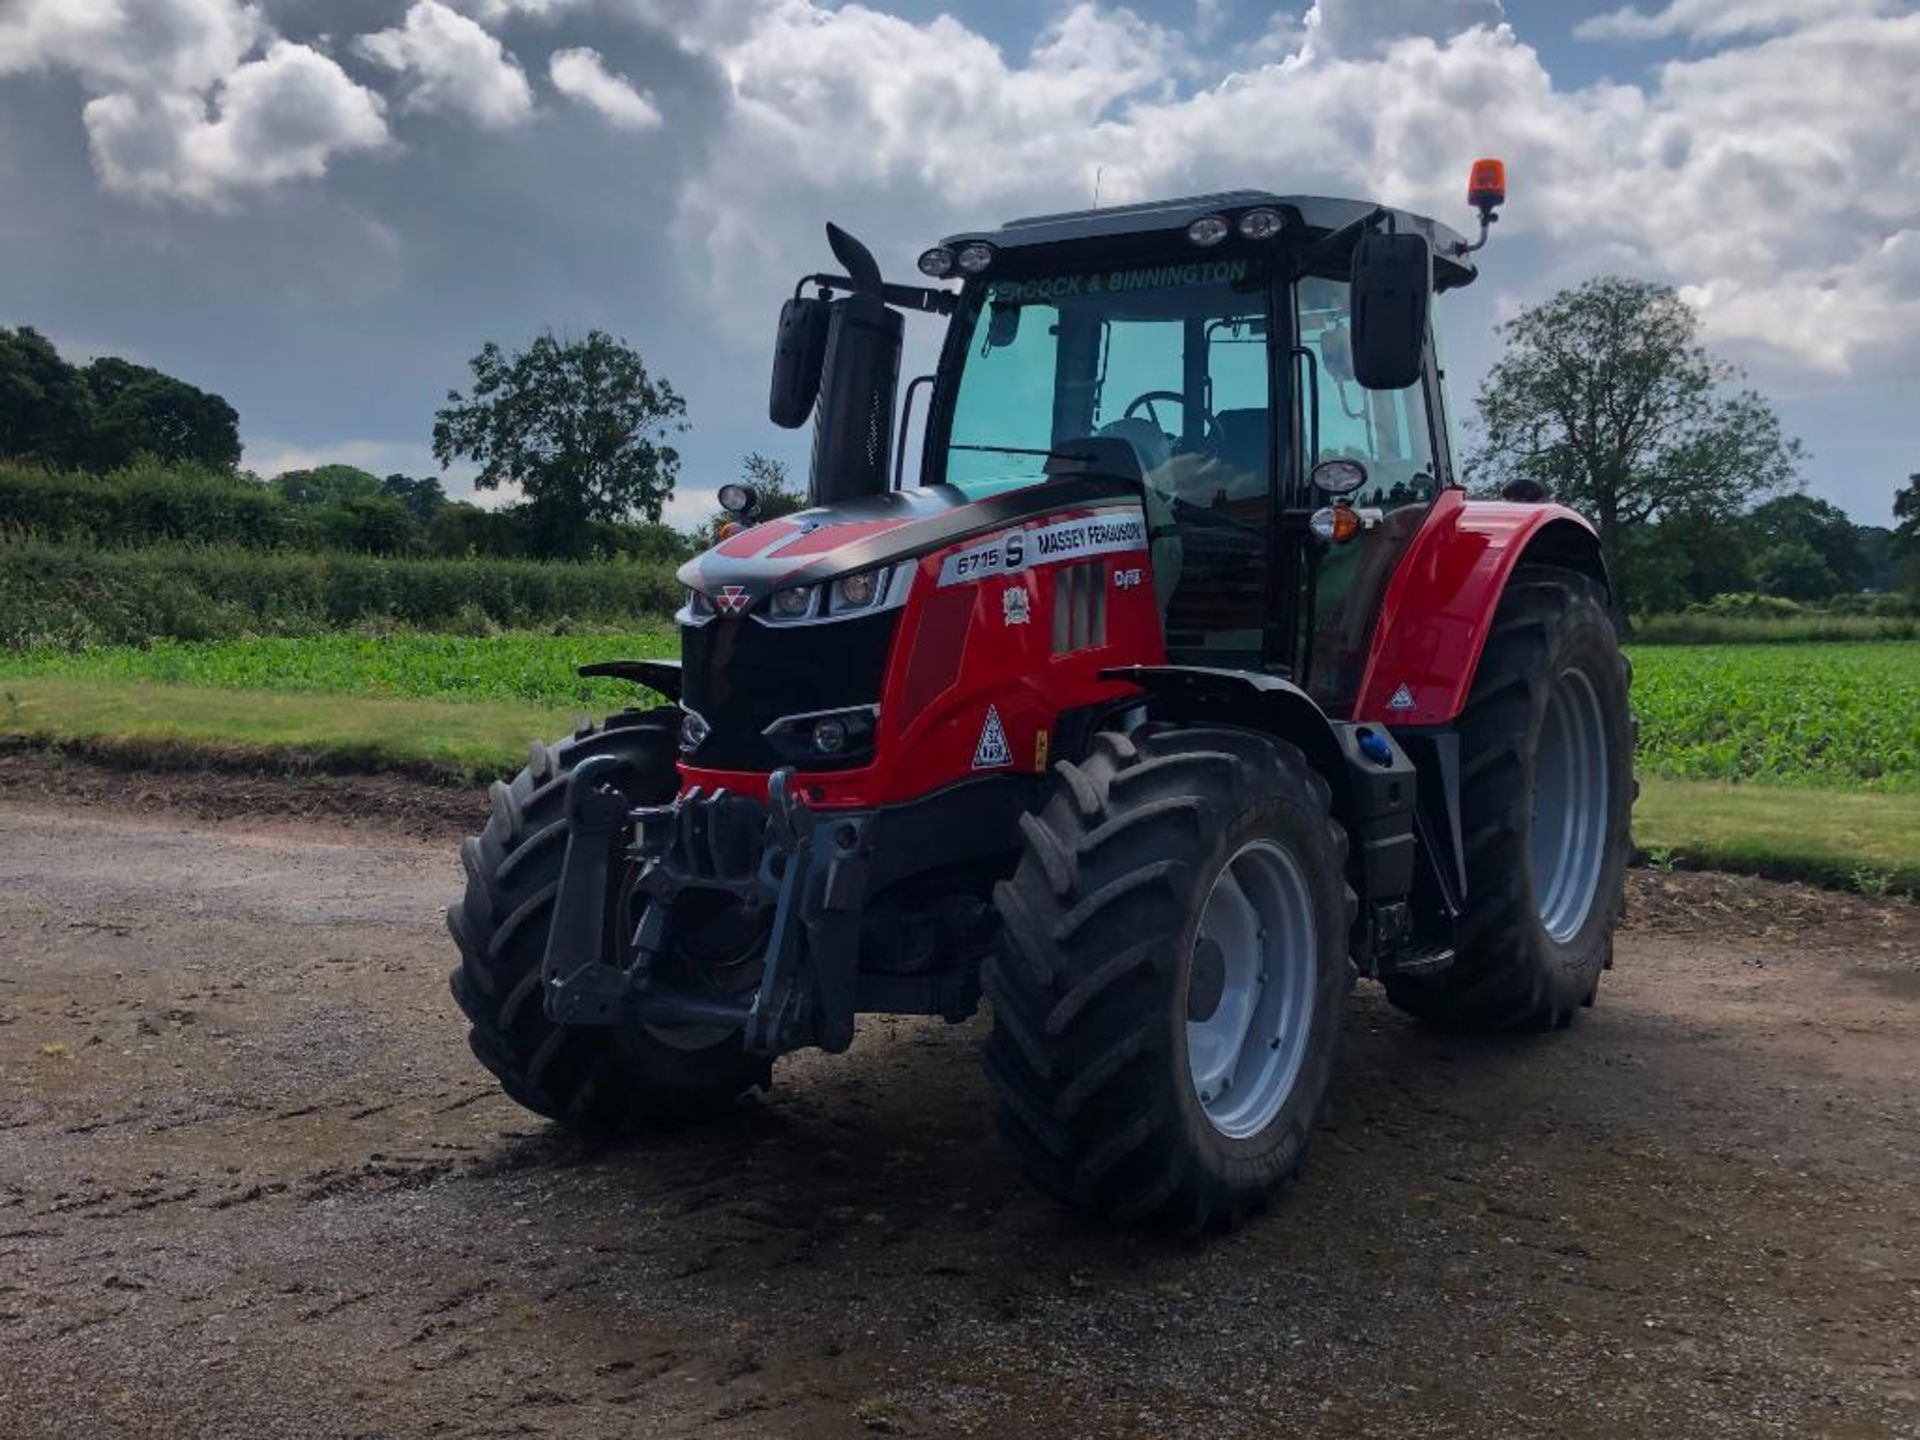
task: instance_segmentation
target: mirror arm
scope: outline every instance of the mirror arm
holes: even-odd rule
[[[1391,217],[1386,207],[1376,207],[1366,215],[1324,236],[1297,255],[1295,266],[1297,274],[1306,274],[1328,261],[1339,258],[1364,233]]]
[[[951,315],[958,307],[959,295],[955,292],[883,281],[880,290],[881,298],[889,305],[930,314]],[[794,288],[794,297],[798,298],[808,284],[815,284],[828,291],[836,290],[853,294],[858,288],[854,281],[845,276],[817,273],[800,277]]]
[[[897,438],[891,489],[904,489],[904,464],[906,444],[916,390],[924,385],[930,386],[936,378],[930,373],[918,376],[909,382],[903,402]]]

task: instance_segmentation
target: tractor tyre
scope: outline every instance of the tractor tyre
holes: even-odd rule
[[[462,842],[465,895],[447,909],[447,924],[461,956],[450,977],[453,996],[471,1023],[469,1039],[474,1053],[516,1102],[539,1114],[586,1132],[616,1130],[718,1107],[769,1076],[769,1061],[743,1053],[736,1035],[701,1043],[669,1043],[651,1030],[558,1026],[545,1013],[541,970],[568,836],[565,797],[570,772],[590,756],[613,756],[623,764],[614,784],[636,804],[666,802],[676,793],[676,708],[617,713],[600,728],[586,723],[567,741],[533,745],[529,764],[510,781],[490,787],[491,815],[480,835]],[[619,918],[609,929],[609,947],[625,942]]]
[[[1344,879],[1347,837],[1331,816],[1329,786],[1292,744],[1248,729],[1147,727],[1129,734],[1100,733],[1083,764],[1059,763],[1053,792],[1040,812],[1023,817],[1024,847],[1014,875],[995,888],[1003,940],[982,969],[994,1021],[982,1059],[1002,1101],[999,1129],[1013,1160],[1040,1188],[1069,1205],[1119,1221],[1145,1221],[1178,1229],[1229,1228],[1305,1165],[1311,1130],[1321,1115],[1352,975],[1347,940],[1356,902]]]
[[[1389,1000],[1407,1013],[1450,1028],[1515,1031],[1562,1028],[1595,999],[1601,972],[1611,965],[1613,928],[1624,911],[1624,873],[1630,854],[1629,819],[1636,788],[1632,770],[1633,725],[1628,706],[1629,671],[1600,587],[1583,574],[1546,566],[1521,566],[1511,579],[1499,606],[1460,722],[1462,835],[1468,889],[1452,966],[1430,976],[1385,977]]]

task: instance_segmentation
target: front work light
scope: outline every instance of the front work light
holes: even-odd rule
[[[1202,247],[1210,247],[1218,244],[1229,235],[1231,227],[1223,217],[1216,215],[1206,215],[1195,220],[1186,228],[1190,242]]]
[[[955,263],[954,252],[943,246],[935,246],[923,252],[918,258],[917,264],[920,272],[931,278],[940,279],[945,278],[952,273]]]
[[[736,516],[746,515],[756,507],[758,497],[753,487],[737,482],[730,482],[719,487],[717,494],[718,503],[722,509]]]
[[[978,274],[986,270],[992,263],[995,257],[995,252],[992,246],[982,242],[972,242],[962,247],[956,257],[959,268],[969,274]]]
[[[1240,217],[1237,225],[1241,235],[1250,240],[1259,241],[1267,240],[1280,233],[1286,226],[1286,217],[1279,211],[1266,206],[1244,212]]]

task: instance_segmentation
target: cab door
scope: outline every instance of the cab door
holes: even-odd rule
[[[1306,542],[1304,687],[1330,713],[1347,715],[1355,702],[1387,583],[1438,493],[1443,480],[1445,448],[1434,421],[1432,351],[1419,381],[1401,390],[1367,390],[1354,379],[1350,345],[1351,315],[1350,288],[1346,279],[1307,276],[1295,286],[1297,341],[1318,384],[1301,387],[1301,406],[1311,408],[1318,390],[1318,425],[1309,414],[1300,431],[1303,477],[1327,459],[1353,459],[1366,468],[1367,482],[1346,499],[1362,520],[1359,537],[1343,543]],[[1301,491],[1310,505],[1328,503],[1308,486]]]

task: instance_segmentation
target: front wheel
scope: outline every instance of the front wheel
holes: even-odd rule
[[[1120,1220],[1150,1220],[1185,1228],[1232,1224],[1302,1165],[1327,1088],[1350,971],[1346,943],[1355,901],[1344,880],[1346,836],[1331,816],[1328,786],[1291,744],[1256,732],[1220,727],[1101,734],[1083,765],[1059,765],[1056,792],[1039,814],[1025,818],[1025,850],[1014,876],[995,891],[1005,938],[982,975],[995,1017],[984,1063],[1002,1098],[1002,1134],[1016,1163],[1043,1189],[1070,1204]]]
[[[565,797],[570,774],[589,757],[608,756],[618,761],[615,784],[632,803],[663,803],[675,794],[677,709],[625,712],[553,746],[535,744],[528,767],[491,790],[491,815],[482,833],[463,842],[466,891],[447,911],[447,924],[461,956],[450,977],[453,996],[470,1022],[470,1047],[510,1097],[534,1112],[582,1130],[621,1130],[652,1120],[715,1109],[769,1076],[769,1061],[743,1052],[738,1036],[727,1032],[566,1026],[551,1022],[544,1010],[541,973],[568,837]],[[688,939],[674,957],[717,979],[742,950],[737,924],[721,914],[682,928]],[[630,888],[612,898],[616,922],[608,927],[609,963],[622,963],[616,947],[631,931]]]

